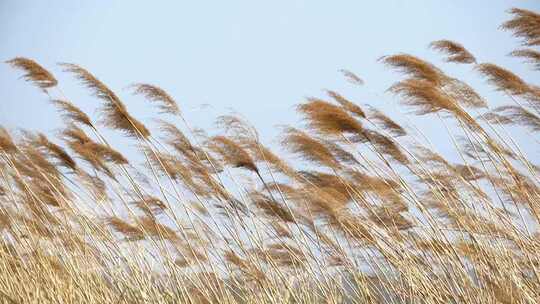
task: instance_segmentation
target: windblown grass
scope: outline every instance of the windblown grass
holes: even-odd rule
[[[510,103],[493,109],[473,88],[426,61],[406,53],[382,57],[380,61],[406,77],[388,89],[404,107],[417,115],[431,117],[434,123],[456,126],[448,133],[461,162],[452,162],[432,149],[418,134],[374,107],[358,105],[336,91],[326,91],[331,100],[313,97],[297,107],[304,127],[285,127],[280,143],[291,157],[264,146],[256,130],[241,117],[223,116],[218,119],[222,134],[208,135],[192,127],[176,102],[165,90],[151,84],[134,84],[133,93],[143,96],[164,116],[153,129],[133,117],[120,97],[86,69],[74,64],[60,64],[102,103],[97,123],[62,92],[55,76],[33,60],[20,57],[6,62],[23,72],[23,78],[44,91],[66,124],[54,140],[44,134],[25,131],[14,134],[0,127],[0,303],[344,303],[540,303],[540,169],[537,156],[527,157],[511,137],[519,125],[530,135],[532,144],[537,144],[540,127],[540,89],[506,69],[491,63],[477,63],[475,56],[459,43],[442,39],[429,45],[449,62],[470,65],[496,91],[509,97]],[[514,8],[513,19],[502,25],[529,47],[540,45],[540,14]],[[102,134],[105,127],[124,133],[136,145],[139,155],[127,154]],[[538,68],[540,57],[535,49],[520,49],[511,53]],[[365,82],[351,71],[342,70],[346,80],[360,86]]]

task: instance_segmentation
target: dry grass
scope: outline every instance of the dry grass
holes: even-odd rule
[[[88,71],[74,64],[61,64],[102,102],[101,119],[96,123],[63,94],[55,77],[33,60],[15,57],[7,63],[24,72],[23,78],[45,91],[65,122],[57,141],[42,134],[25,131],[14,134],[0,127],[0,303],[540,303],[540,169],[537,157],[527,157],[511,137],[519,126],[530,135],[532,144],[538,144],[540,90],[506,69],[490,63],[476,63],[475,57],[457,42],[442,40],[431,43],[431,47],[447,55],[446,61],[469,64],[497,91],[511,97],[512,103],[492,109],[472,87],[448,75],[433,64],[408,54],[386,56],[380,60],[406,77],[388,89],[409,110],[447,126],[453,147],[462,159],[458,163],[432,150],[422,139],[423,135],[370,106],[361,107],[335,91],[326,91],[333,101],[313,97],[297,107],[305,127],[285,127],[281,143],[289,158],[264,146],[255,129],[238,116],[221,116],[218,121],[224,133],[210,136],[190,126],[174,99],[161,88],[146,84],[133,84],[133,91],[157,106],[163,117],[152,132],[128,112],[120,97]],[[514,8],[513,19],[502,25],[533,48],[540,42],[540,17],[535,13]],[[123,132],[135,144],[139,155],[128,154],[103,136],[103,127]],[[511,53],[532,62],[538,68],[538,52],[529,48]],[[342,69],[345,79],[355,84],[363,84],[361,77]]]

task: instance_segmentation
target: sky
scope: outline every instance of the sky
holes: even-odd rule
[[[142,82],[160,86],[176,99],[187,120],[194,126],[212,129],[215,117],[234,111],[246,117],[259,131],[264,141],[270,143],[278,137],[280,124],[299,124],[299,116],[294,113],[294,106],[310,96],[325,97],[324,89],[336,90],[359,104],[368,103],[387,112],[399,122],[412,123],[438,145],[448,145],[437,135],[444,130],[434,127],[433,118],[402,117],[408,110],[397,105],[398,100],[385,90],[401,77],[376,60],[382,56],[400,53],[408,53],[433,62],[451,75],[469,82],[488,100],[491,106],[508,102],[503,95],[493,93],[471,66],[445,63],[440,55],[427,47],[431,41],[443,39],[459,41],[482,62],[493,62],[513,71],[528,81],[535,83],[537,74],[517,59],[506,56],[520,44],[510,33],[498,29],[501,24],[510,18],[507,9],[514,7],[540,11],[540,1],[312,1],[292,0],[250,1],[45,1],[1,0],[0,5],[0,62],[19,56],[32,58],[52,72],[59,81],[59,86],[68,98],[88,113],[94,113],[100,103],[58,66],[58,62],[76,63],[89,70],[118,94],[135,117],[147,123],[157,116],[157,111],[140,98],[132,96],[128,85]],[[10,129],[22,128],[52,133],[61,126],[58,114],[41,91],[20,79],[21,73],[4,64],[0,64],[0,124]],[[360,87],[346,82],[339,69],[349,69],[365,80],[365,85]],[[50,94],[58,96],[58,91],[53,89]],[[526,135],[521,138],[527,146]]]

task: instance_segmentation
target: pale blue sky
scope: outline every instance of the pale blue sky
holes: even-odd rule
[[[140,99],[132,97],[126,87],[133,82],[148,82],[162,87],[177,99],[187,118],[194,126],[208,127],[216,115],[223,114],[231,108],[249,118],[268,142],[278,134],[275,125],[298,122],[298,116],[293,113],[293,106],[307,96],[322,96],[325,88],[336,90],[360,104],[369,103],[396,114],[395,98],[384,92],[400,76],[375,61],[381,56],[404,52],[430,60],[453,75],[479,86],[478,91],[494,105],[506,100],[500,95],[491,93],[471,67],[443,63],[440,56],[426,47],[432,40],[449,39],[461,42],[482,62],[493,62],[510,69],[529,81],[535,82],[537,75],[518,60],[505,56],[519,44],[509,33],[498,30],[499,25],[510,18],[506,11],[513,6],[540,11],[540,1],[304,1],[298,0],[264,1],[45,1],[1,0],[0,5],[0,59],[4,61],[16,56],[33,58],[56,75],[67,96],[92,114],[99,102],[54,64],[58,62],[76,63],[88,69],[120,95],[134,115],[144,121],[156,116],[156,112]],[[19,79],[20,73],[1,63],[0,68],[0,125],[52,131],[59,126],[58,115],[40,91]],[[346,82],[338,71],[343,67],[356,73],[366,81],[365,87],[356,87]],[[418,119],[418,126],[429,135],[436,136],[430,124]],[[210,104],[210,108],[199,109],[200,104]]]

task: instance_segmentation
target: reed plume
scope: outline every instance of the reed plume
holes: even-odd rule
[[[236,168],[243,168],[255,172],[260,171],[252,158],[246,150],[238,144],[229,138],[222,136],[216,136],[212,137],[208,143],[209,148],[220,155],[226,163]]]
[[[284,133],[285,133],[282,143],[288,150],[299,155],[306,160],[314,162],[324,166],[333,167],[339,167],[339,163],[333,155],[324,144],[301,131],[294,128],[287,128]]]
[[[77,170],[77,165],[75,161],[64,149],[64,148],[50,141],[45,135],[40,133],[34,140],[34,143],[39,146],[46,148],[51,155],[59,161],[61,165],[65,167],[73,170]]]
[[[389,91],[404,98],[401,102],[416,109],[414,113],[418,115],[423,115],[431,113],[444,112],[451,113],[457,118],[462,120],[476,130],[481,130],[481,129],[473,118],[459,106],[456,100],[428,81],[413,79],[407,79],[392,85],[389,89]]]
[[[380,127],[396,137],[403,136],[407,134],[405,130],[397,123],[389,117],[382,112],[373,107],[369,107],[369,114],[368,118],[373,121],[379,124]]]
[[[487,113],[481,116],[486,119],[492,123],[509,124],[517,124],[522,125],[531,129],[531,131],[536,132],[540,131],[540,117],[524,108],[519,106],[508,105],[504,106],[498,107]]]
[[[357,116],[359,118],[366,118],[366,116],[363,110],[357,105],[347,99],[335,91],[327,90],[327,94],[331,97],[342,106],[342,107],[353,115]]]
[[[476,63],[475,57],[461,44],[453,41],[447,40],[437,40],[429,44],[431,48],[447,55],[448,56],[444,59],[448,62],[463,63],[465,64]]]
[[[120,233],[125,236],[127,240],[133,241],[143,239],[144,237],[143,231],[139,228],[126,222],[123,220],[117,217],[112,217],[107,219],[107,222],[116,232]]]
[[[64,118],[70,122],[75,123],[79,123],[86,126],[90,127],[94,127],[94,126],[89,116],[80,109],[70,102],[66,100],[55,99],[57,100],[52,100],[52,102],[58,109],[61,113]]]
[[[380,58],[379,60],[388,66],[392,67],[409,76],[414,80],[423,81],[439,86],[448,80],[447,76],[439,69],[430,63],[414,56],[406,54],[397,54],[399,55],[385,56]]]
[[[512,51],[510,54],[511,56],[516,57],[522,58],[527,62],[533,65],[534,69],[536,70],[540,70],[540,52],[533,49],[520,49],[518,50]]]
[[[151,101],[155,102],[159,102],[158,106],[160,110],[164,113],[169,113],[175,115],[180,115],[180,110],[175,100],[166,92],[162,89],[156,86],[148,84],[135,84],[131,86],[135,89],[134,93],[139,94],[144,96]]]
[[[3,127],[0,127],[0,148],[5,152],[9,154],[13,153],[17,151],[17,148],[11,136],[7,130]]]
[[[512,31],[514,36],[521,38],[524,44],[529,46],[533,46],[540,45],[540,15],[537,13],[528,10],[516,8],[512,8],[509,12],[515,16],[512,19],[502,24],[501,28],[503,29]]]
[[[302,104],[297,107],[297,111],[305,115],[308,122],[309,127],[318,132],[324,135],[340,135],[344,133],[350,133],[355,134],[364,132],[361,123],[348,114],[346,111],[339,107],[322,100],[314,98],[308,99],[308,103]]]
[[[348,70],[344,69],[340,69],[339,71],[343,74],[348,81],[354,84],[359,85],[363,85],[364,83],[364,81],[358,76],[354,73]]]
[[[34,60],[22,57],[17,57],[5,62],[15,68],[20,69],[26,73],[22,77],[27,81],[31,82],[38,87],[44,90],[56,86],[58,83],[54,76],[48,71],[36,62]]]
[[[93,75],[85,69],[77,65],[68,63],[61,63],[60,65],[65,68],[65,71],[72,73],[84,85],[93,92],[94,96],[104,101],[101,111],[103,117],[102,122],[108,127],[119,130],[132,137],[141,137],[145,138],[150,136],[150,132],[144,125],[129,114],[125,105],[115,93]]]
[[[481,63],[483,64],[478,64],[475,68],[484,76],[488,79],[488,82],[495,86],[498,90],[506,92],[513,95],[519,96],[523,96],[529,94],[532,90],[530,86],[518,76],[508,70],[491,63]]]

